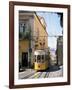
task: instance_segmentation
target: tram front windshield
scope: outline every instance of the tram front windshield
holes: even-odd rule
[[[39,63],[42,62],[43,64],[44,60],[44,55],[35,55],[35,62]]]

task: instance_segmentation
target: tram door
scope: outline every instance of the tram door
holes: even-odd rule
[[[28,53],[27,52],[23,52],[22,55],[22,67],[27,67],[28,65]]]

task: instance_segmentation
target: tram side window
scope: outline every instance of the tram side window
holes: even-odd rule
[[[35,56],[35,63],[36,61],[36,54]]]
[[[37,57],[37,62],[41,62],[41,56],[39,54]]]
[[[44,63],[44,55],[42,55],[42,63]]]

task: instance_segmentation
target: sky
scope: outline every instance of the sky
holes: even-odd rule
[[[46,25],[46,29],[47,31],[49,36],[58,35],[62,35],[62,27],[60,25],[60,18],[56,13],[52,12],[37,12],[37,15],[42,16],[45,20],[47,27]],[[57,39],[57,37],[48,37],[48,47],[55,49],[56,49]]]

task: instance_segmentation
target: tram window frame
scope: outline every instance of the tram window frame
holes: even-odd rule
[[[42,62],[41,61],[41,56],[42,55],[37,55],[37,64],[38,63]],[[39,56],[40,56],[40,58],[38,58]]]
[[[45,56],[46,55],[41,55],[41,61],[43,64],[45,61]],[[43,59],[42,57],[43,56]]]

